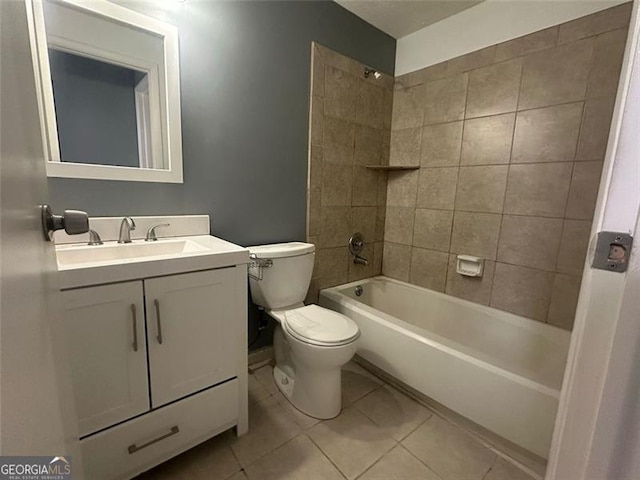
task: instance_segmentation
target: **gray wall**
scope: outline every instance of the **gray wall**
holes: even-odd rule
[[[306,184],[311,41],[315,41],[388,73],[393,74],[396,41],[332,2],[271,2],[193,2],[157,2],[166,7],[128,3],[133,8],[178,26],[180,36],[182,123],[185,182],[181,185],[65,179],[49,179],[51,202],[57,211],[73,207],[87,210],[92,216],[205,213],[212,216],[212,234],[243,245],[305,239]]]
[[[135,93],[136,72],[130,69],[60,51],[49,49],[49,57],[54,96],[61,160],[67,162],[127,166],[139,166],[136,118]]]

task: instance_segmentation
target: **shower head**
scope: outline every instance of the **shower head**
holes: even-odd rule
[[[381,77],[381,73],[371,68],[366,67],[364,70],[364,76],[365,78],[369,78],[372,73],[374,77],[376,78],[374,79],[378,79]]]

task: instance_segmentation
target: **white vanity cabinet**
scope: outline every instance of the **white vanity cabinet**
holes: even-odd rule
[[[149,410],[148,377],[144,316],[143,281],[137,281],[104,286],[77,289],[62,292],[65,309],[64,327],[67,351],[70,360],[72,383],[74,388],[76,412],[80,434],[86,435],[140,414]]]
[[[238,347],[238,325],[244,321],[238,314],[233,268],[221,269],[145,280],[149,363],[152,407],[156,408],[189,394],[236,376],[237,372],[236,352]]]
[[[246,263],[201,271],[162,276],[100,286],[90,286],[63,291],[66,313],[64,321],[86,478],[108,480],[129,478],[233,426],[242,434],[247,430],[246,340],[247,296]]]

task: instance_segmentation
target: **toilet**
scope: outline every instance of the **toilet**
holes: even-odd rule
[[[277,321],[274,337],[275,366],[273,372],[275,382],[281,392],[297,409],[310,416],[320,419],[334,418],[340,413],[342,405],[341,394],[341,369],[356,353],[359,330],[354,321],[343,315],[316,305],[305,306],[303,302],[308,290],[314,265],[315,248],[313,244],[298,242],[248,247],[252,261],[249,267],[250,288],[253,302],[265,309],[266,313]]]

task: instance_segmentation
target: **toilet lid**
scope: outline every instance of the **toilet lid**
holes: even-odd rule
[[[304,342],[319,345],[339,345],[348,343],[359,337],[359,329],[355,322],[346,316],[316,305],[310,305],[286,312],[284,324],[288,332],[293,336]]]

